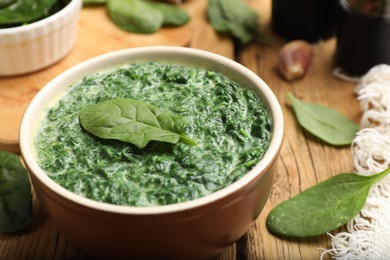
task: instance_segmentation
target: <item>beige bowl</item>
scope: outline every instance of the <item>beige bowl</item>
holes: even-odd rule
[[[34,187],[42,207],[55,226],[71,243],[92,255],[116,257],[130,256],[141,257],[175,258],[186,259],[191,258],[202,259],[216,255],[240,238],[249,228],[259,215],[268,198],[271,188],[284,133],[283,116],[279,103],[270,89],[258,76],[243,66],[227,58],[204,51],[179,47],[143,47],[114,52],[84,62],[64,72],[51,81],[37,94],[28,107],[23,117],[20,132],[20,144],[22,155],[29,170]],[[187,202],[169,205],[152,207],[133,207],[112,205],[91,200],[77,195],[63,188],[50,179],[37,164],[33,144],[34,129],[47,105],[51,103],[72,83],[90,73],[141,60],[165,61],[185,63],[219,71],[241,84],[253,88],[269,109],[273,122],[272,137],[269,148],[260,162],[242,178],[225,188],[207,196]]]
[[[82,0],[72,0],[65,7],[56,13],[48,17],[33,23],[27,25],[8,28],[0,29],[0,76],[9,76],[23,74],[36,71],[44,68],[58,61],[68,53],[74,45],[76,38],[79,13],[82,5]]]

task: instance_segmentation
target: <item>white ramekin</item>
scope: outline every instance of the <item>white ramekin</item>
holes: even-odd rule
[[[7,76],[18,75],[36,71],[51,65],[65,56],[71,49],[76,41],[78,20],[79,15],[82,4],[82,0],[71,0],[62,10],[48,17],[38,21],[27,25],[9,28],[0,29],[0,76]]]

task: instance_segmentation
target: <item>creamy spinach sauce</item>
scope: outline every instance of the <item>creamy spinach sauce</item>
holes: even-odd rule
[[[272,121],[264,104],[261,103],[253,90],[245,89],[218,72],[185,66],[152,62],[122,66],[114,70],[90,75],[72,85],[52,107],[48,108],[39,125],[34,141],[40,167],[57,183],[76,194],[95,200],[118,205],[147,206],[164,205],[192,200],[212,193],[225,187],[242,177],[262,158],[269,145],[271,135]],[[77,112],[84,107],[119,97],[138,99],[187,117],[191,122],[185,129],[185,134],[195,140],[197,145],[193,146],[180,142],[176,144],[152,142],[143,149],[139,149],[131,144],[113,140],[100,139],[85,131],[80,125]]]

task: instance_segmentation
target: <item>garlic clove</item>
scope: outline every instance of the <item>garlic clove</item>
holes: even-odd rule
[[[291,81],[300,78],[304,76],[308,69],[312,60],[313,54],[313,48],[311,44],[305,41],[301,40],[295,40],[288,43],[283,46],[279,53],[278,60],[278,64],[277,66],[280,73],[287,81]]]

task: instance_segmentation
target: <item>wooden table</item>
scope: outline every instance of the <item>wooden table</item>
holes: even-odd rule
[[[229,37],[216,34],[207,21],[205,14],[207,0],[189,0],[183,7],[190,13],[192,20],[188,25],[177,29],[165,29],[153,35],[135,35],[122,32],[111,24],[102,8],[86,8],[82,10],[77,44],[68,56],[50,68],[24,76],[0,78],[0,148],[18,152],[17,131],[22,114],[28,103],[38,90],[53,77],[67,68],[81,61],[105,52],[131,47],[149,45],[179,45],[211,51],[236,60],[255,72],[269,85],[276,95],[282,107],[285,119],[285,138],[281,153],[279,168],[270,198],[261,214],[251,228],[242,238],[214,259],[319,259],[322,252],[321,248],[329,248],[332,240],[326,235],[309,239],[283,239],[272,236],[265,227],[265,219],[270,210],[279,203],[309,187],[338,173],[353,171],[350,147],[337,148],[329,146],[317,140],[308,134],[297,124],[286,96],[288,91],[304,100],[330,107],[359,123],[361,113],[354,92],[355,84],[337,79],[332,75],[335,38],[320,42],[314,45],[315,53],[312,64],[307,74],[303,79],[289,83],[279,78],[275,68],[278,51],[286,41],[273,34],[270,28],[270,18],[271,0],[246,0],[247,3],[260,13],[263,31],[273,36],[274,40],[270,45],[249,44],[239,51],[235,51],[233,43]],[[41,210],[34,195],[34,204],[33,221],[29,227],[21,232],[0,235],[0,259],[90,259],[60,235]]]

